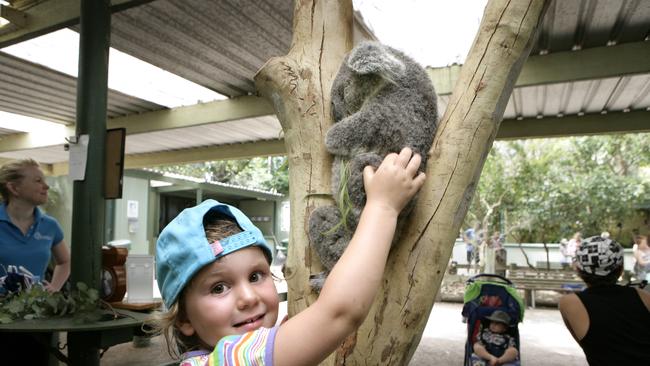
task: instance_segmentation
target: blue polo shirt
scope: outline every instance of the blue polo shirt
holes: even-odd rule
[[[6,203],[1,203],[0,208],[0,276],[4,276],[9,265],[23,266],[36,276],[42,280],[51,256],[51,250],[53,246],[59,244],[63,239],[63,232],[57,221],[49,215],[43,214],[39,208],[34,208],[34,222],[25,236],[17,226],[12,223],[6,211]]]

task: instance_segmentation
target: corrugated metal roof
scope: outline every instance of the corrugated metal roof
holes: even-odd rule
[[[293,0],[276,1],[270,0],[227,0],[215,1],[193,0],[159,0],[112,15],[111,45],[115,48],[227,96],[233,97],[255,92],[253,77],[259,68],[271,57],[284,55],[288,52],[292,36]]]
[[[633,0],[629,1],[613,0],[554,0],[550,5],[542,25],[537,44],[532,51],[532,54],[547,53],[597,47],[621,43],[642,41],[650,36],[650,1]]]
[[[650,108],[650,74],[555,84],[516,88],[511,96],[509,103],[503,117],[507,119],[517,118],[577,115],[620,111],[641,110]]]
[[[58,145],[56,146],[52,146],[41,148],[6,152],[0,153],[0,158],[13,159],[18,159],[31,158],[41,163],[50,164],[68,161],[69,153],[63,149],[63,145]]]
[[[76,78],[31,62],[16,57],[0,51],[0,110],[64,124],[74,124],[76,112]],[[113,90],[109,90],[108,97],[107,113],[109,118],[117,117],[165,108],[157,104],[127,95]]]
[[[125,154],[132,154],[147,153],[165,151],[256,141],[275,140],[282,137],[282,130],[278,120],[274,115],[255,118],[209,124],[185,128],[130,135],[126,136]],[[69,153],[63,149],[63,144],[42,148],[0,153],[0,157],[15,159],[30,157],[42,163],[55,163],[68,161]]]
[[[281,198],[285,197],[284,195],[276,192],[255,188],[215,181],[207,181],[204,179],[173,173],[160,171],[154,168],[143,168],[142,171],[150,173],[154,179],[164,177],[185,181],[193,183],[197,183],[226,188],[230,188],[239,190],[243,190],[251,192],[260,193],[269,196],[269,198]]]
[[[598,113],[619,112],[626,112],[634,110],[650,110],[650,74],[643,74],[630,76],[552,84],[514,88],[504,113],[503,119],[555,117]],[[439,113],[442,117],[450,98],[450,95],[439,96]]]
[[[580,50],[588,48],[610,46],[621,43],[647,41],[650,36],[650,1],[590,0],[553,0],[547,12],[537,42],[530,54],[542,54]],[[650,74],[522,87],[518,87],[514,89],[504,113],[504,119],[556,117],[594,113],[637,110],[650,110]],[[440,96],[439,101],[440,114],[444,113],[450,96]]]
[[[132,154],[200,147],[255,141],[273,140],[282,137],[282,129],[275,115],[262,117],[231,121],[197,126],[186,128],[131,135],[126,136],[126,154]]]

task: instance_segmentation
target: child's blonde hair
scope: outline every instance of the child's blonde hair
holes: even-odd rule
[[[169,355],[174,358],[179,358],[183,353],[198,349],[201,343],[196,334],[188,337],[181,332],[177,326],[179,322],[187,320],[187,315],[185,309],[185,290],[193,285],[191,281],[180,293],[177,301],[164,313],[159,313],[150,321],[146,324],[152,329],[147,333],[162,334],[165,338]],[[204,224],[206,239],[210,242],[223,239],[241,232],[242,230],[233,219],[217,212],[209,212],[204,219]]]
[[[24,177],[23,169],[30,167],[40,167],[39,163],[32,159],[28,158],[26,159],[12,161],[3,165],[0,168],[0,193],[5,203],[8,203],[11,195],[8,188],[7,189],[7,184],[11,182],[16,182]]]

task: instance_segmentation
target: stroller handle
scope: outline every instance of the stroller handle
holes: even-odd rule
[[[468,284],[475,282],[477,280],[482,277],[487,277],[500,280],[507,284],[512,286],[513,284],[510,280],[502,276],[494,274],[485,273],[481,273],[469,278],[466,282]]]

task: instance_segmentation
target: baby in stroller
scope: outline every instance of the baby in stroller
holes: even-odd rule
[[[464,366],[492,366],[499,365],[520,366],[520,345],[518,323],[523,320],[524,310],[523,300],[518,294],[511,281],[501,276],[490,274],[480,274],[470,278],[467,282],[464,298],[464,305],[462,314],[467,325],[468,335],[465,347]]]
[[[510,362],[516,361],[518,356],[518,351],[516,347],[516,341],[514,337],[507,333],[511,321],[510,317],[506,312],[499,310],[495,310],[491,315],[486,317],[489,322],[489,326],[483,329],[473,346],[474,353],[471,356],[471,366],[488,365],[490,366],[501,365],[516,365]]]

